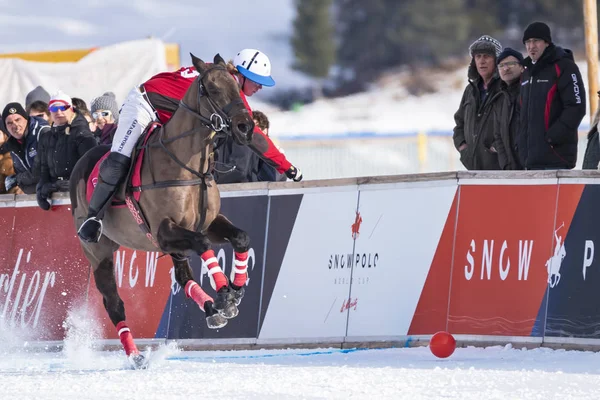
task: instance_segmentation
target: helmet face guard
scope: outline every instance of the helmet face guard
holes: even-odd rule
[[[275,85],[275,82],[271,76],[271,64],[269,59],[265,54],[258,50],[252,49],[244,49],[237,54],[233,61],[239,73],[246,78],[254,82],[263,86],[270,87]]]

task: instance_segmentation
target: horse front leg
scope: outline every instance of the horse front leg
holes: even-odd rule
[[[236,302],[236,305],[239,305],[245,293],[244,287],[248,278],[247,270],[248,260],[248,251],[250,247],[250,239],[248,233],[234,226],[224,215],[219,214],[207,229],[207,234],[210,240],[215,243],[222,243],[226,241],[230,242],[234,250],[234,278],[231,287],[233,289]]]
[[[175,254],[176,258],[180,258],[182,254],[187,256],[191,252],[198,253],[208,268],[208,273],[215,287],[217,294],[214,301],[214,308],[220,312],[225,318],[230,319],[236,317],[239,311],[235,302],[235,297],[212,249],[211,244],[207,236],[201,233],[188,230],[177,225],[171,219],[166,219],[161,222],[158,231],[157,238],[159,245],[163,251],[171,254]],[[180,269],[181,278],[177,278],[178,282],[185,290],[187,296],[192,298],[202,309],[207,298],[199,295],[197,298],[192,297],[192,293],[198,293],[196,287],[201,290],[200,286],[193,279],[191,270]]]
[[[174,266],[175,278],[177,282],[184,290],[186,297],[193,299],[197,304],[201,310],[205,313],[207,325],[210,329],[218,329],[224,327],[227,323],[227,319],[215,308],[213,298],[208,295],[193,279],[193,274],[188,258],[181,254],[171,254]]]

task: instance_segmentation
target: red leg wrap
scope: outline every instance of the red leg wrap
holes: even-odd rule
[[[201,255],[202,260],[207,264],[209,276],[211,276],[215,283],[217,293],[222,287],[227,286],[227,279],[224,274],[212,249],[208,250]]]
[[[204,302],[209,301],[214,302],[213,298],[208,295],[195,281],[191,280],[186,283],[185,288],[185,293],[188,298],[192,298],[198,305],[203,312],[204,310]]]
[[[235,274],[233,284],[240,287],[246,284],[247,278],[248,251],[241,253],[235,252],[234,269]]]
[[[134,342],[133,337],[127,324],[125,321],[120,321],[116,327],[119,337],[127,356],[134,354],[139,354],[137,347]]]

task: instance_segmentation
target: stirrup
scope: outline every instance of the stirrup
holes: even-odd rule
[[[80,239],[86,242],[91,243],[96,243],[99,241],[102,234],[103,228],[102,220],[101,220],[96,217],[91,217],[86,219],[80,227],[78,231],[78,235]],[[87,232],[83,229],[88,225],[88,229],[90,224],[94,222],[100,226],[98,227],[94,227],[95,231],[93,232]]]

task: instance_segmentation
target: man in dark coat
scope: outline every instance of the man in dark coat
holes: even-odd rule
[[[571,51],[552,44],[550,28],[544,22],[534,22],[527,27],[524,33],[523,40],[529,56],[524,61],[525,70],[523,74],[520,94],[521,106],[521,116],[518,149],[521,165],[526,169],[571,169],[575,167],[577,158],[578,127],[586,113],[586,97],[584,85],[579,69],[576,65]]]
[[[593,118],[592,124],[588,132],[587,137],[588,141],[583,161],[582,169],[599,169],[600,165],[600,142],[598,130],[598,125],[600,118],[600,106],[596,111]],[[598,96],[600,100],[600,91],[597,92]]]
[[[494,132],[495,138],[495,142],[494,146],[498,153],[498,159],[501,170],[517,170],[521,169],[517,152],[517,138],[519,127],[520,103],[519,105],[520,79],[524,70],[522,64],[524,60],[523,55],[519,52],[511,48],[505,48],[498,58],[498,68],[502,83],[501,97],[499,100],[499,106],[494,108],[496,115],[496,127]]]
[[[463,94],[459,108],[454,117],[456,124],[453,137],[455,147],[459,151],[461,161],[467,170],[500,170],[497,153],[494,147],[494,129],[495,123],[493,109],[496,105],[496,101],[500,95],[500,88],[501,82],[497,72],[496,60],[502,50],[501,44],[495,38],[485,35],[475,41],[469,49],[472,58],[468,71],[469,82]]]
[[[13,163],[15,174],[6,177],[5,183],[7,192],[17,185],[24,193],[29,194],[35,193],[39,178],[38,167],[34,164],[37,163],[38,143],[40,138],[51,129],[48,124],[44,119],[37,117],[30,117],[20,103],[14,102],[6,105],[2,113],[3,120],[10,137],[3,146],[5,152],[10,152]]]

